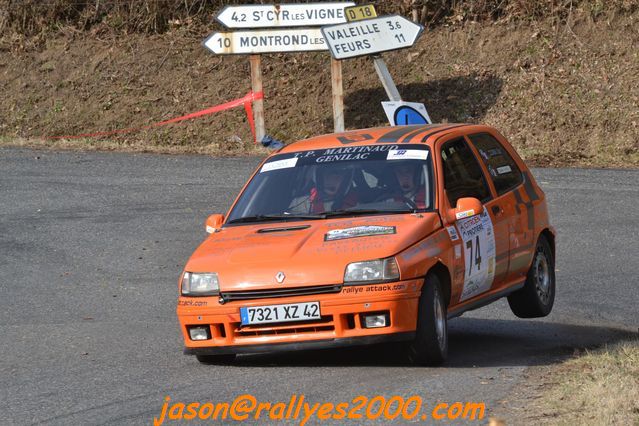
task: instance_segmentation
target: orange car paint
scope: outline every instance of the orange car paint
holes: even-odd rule
[[[257,233],[258,230],[290,226],[272,222],[220,228],[205,240],[188,261],[185,272],[218,272],[221,292],[341,285],[347,263],[395,256],[400,270],[401,280],[391,283],[343,287],[335,293],[236,301],[221,304],[218,297],[179,297],[177,312],[187,351],[202,348],[238,348],[242,346],[334,340],[415,331],[417,306],[424,277],[430,272],[437,273],[444,287],[449,318],[499,298],[521,285],[530,266],[537,238],[544,232],[554,243],[554,230],[549,224],[545,197],[526,165],[502,135],[489,126],[458,124],[374,128],[321,136],[291,144],[273,154],[364,145],[418,143],[427,144],[432,154],[435,190],[435,213],[427,213],[373,216],[296,222],[292,225],[307,228],[283,232]],[[492,222],[495,236],[495,266],[493,283],[488,290],[461,301],[466,263],[461,238],[453,239],[455,218],[444,189],[441,148],[448,141],[478,133],[489,133],[501,143],[524,174],[524,183],[499,197],[491,180],[487,178],[493,198],[484,204]],[[287,323],[241,326],[239,307],[290,303],[320,301],[323,320],[310,323]],[[396,227],[396,234],[346,239],[337,241],[323,241],[328,230],[362,225],[387,225]],[[361,326],[359,313],[390,311],[390,327],[367,329]],[[191,325],[210,325],[212,339],[192,342],[186,328]],[[285,285],[277,282],[275,276],[280,271],[286,271]],[[485,176],[489,176],[487,168],[479,161]],[[466,139],[478,159],[478,153]]]

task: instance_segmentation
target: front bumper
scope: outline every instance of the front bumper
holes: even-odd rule
[[[246,353],[297,350],[360,345],[411,339],[416,328],[418,302],[421,291],[422,280],[412,280],[392,283],[358,286],[345,286],[340,293],[310,295],[272,299],[262,299],[231,302],[222,305],[214,298],[180,298],[177,311],[187,354],[203,354]],[[308,322],[249,325],[241,326],[240,307],[307,302],[319,301],[322,319]],[[367,328],[363,327],[362,314],[389,313],[390,325],[379,328]],[[210,327],[210,340],[191,341],[188,332],[188,326],[204,326]]]
[[[382,343],[408,341],[413,340],[415,336],[415,332],[405,332],[401,333],[345,338],[326,340],[314,340],[298,342],[248,345],[192,348],[185,347],[184,354],[189,355],[208,355],[277,352],[306,350],[327,349],[354,346],[377,344]]]

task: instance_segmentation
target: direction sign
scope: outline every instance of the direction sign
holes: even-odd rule
[[[266,30],[262,31],[243,31],[219,33],[214,33],[204,41],[204,46],[216,54],[256,54],[286,52],[319,51],[328,49],[321,32],[319,28],[305,28],[303,29]]]
[[[344,7],[354,6],[355,2],[332,2],[328,3],[285,4],[273,5],[249,5],[227,6],[215,17],[220,23],[228,28],[267,28],[328,25],[346,22]]]
[[[322,27],[321,31],[333,57],[337,59],[344,59],[367,55],[404,48],[411,47],[423,31],[424,27],[414,23],[399,15],[392,15],[372,19],[357,21]]]

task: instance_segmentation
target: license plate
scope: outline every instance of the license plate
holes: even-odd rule
[[[305,303],[300,303],[250,307],[244,307],[240,308],[241,320],[242,325],[288,322],[321,319],[320,306],[320,302],[309,302]]]

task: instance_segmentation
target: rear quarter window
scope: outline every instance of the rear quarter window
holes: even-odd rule
[[[487,133],[478,133],[480,134],[469,135],[468,137],[477,150],[490,175],[498,194],[501,195],[515,188],[523,182],[522,173],[514,160],[503,146],[491,135]]]

